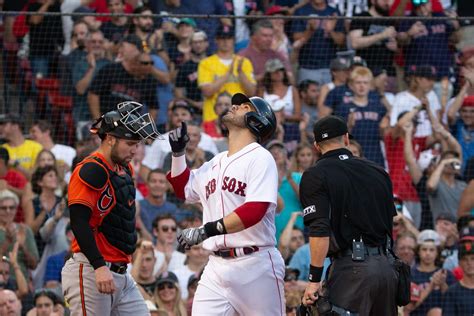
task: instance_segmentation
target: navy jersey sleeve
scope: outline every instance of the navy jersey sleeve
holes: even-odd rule
[[[300,199],[303,210],[304,222],[310,229],[310,237],[330,237],[330,205],[329,194],[323,180],[322,175],[313,169],[303,173],[300,185]]]
[[[407,32],[416,21],[414,20],[404,20],[399,24],[398,31],[401,32]]]
[[[350,22],[350,31],[355,30],[362,30],[366,29],[367,25],[367,21],[362,19],[355,19]],[[355,17],[360,16],[362,15],[358,14],[357,14],[353,16]]]
[[[327,94],[326,98],[323,103],[324,105],[333,109],[333,111],[335,107],[337,102],[336,100],[338,99],[338,91],[337,87],[333,89]]]
[[[307,20],[302,19],[292,20],[292,32],[295,33],[303,32],[306,30],[307,26]],[[305,7],[298,9],[295,13],[296,16],[301,16],[308,15],[302,9]]]
[[[455,309],[456,303],[455,305],[456,299],[456,294],[455,287],[451,286],[445,294],[443,295],[442,306],[443,315],[450,316],[455,316],[456,314],[456,307]]]
[[[343,19],[338,19],[336,23],[335,31],[338,32],[345,32],[344,23],[345,20]],[[337,9],[336,8],[333,13],[330,15],[341,16],[341,15]]]
[[[215,10],[214,14],[223,15],[227,15],[228,13],[228,12],[225,6],[224,1],[225,0],[215,0]]]

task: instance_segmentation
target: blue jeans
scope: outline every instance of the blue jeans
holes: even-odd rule
[[[30,61],[33,74],[34,77],[36,78],[37,75],[40,74],[44,77],[48,77],[49,65],[50,60],[48,57],[38,56],[32,56],[34,57],[30,57]]]

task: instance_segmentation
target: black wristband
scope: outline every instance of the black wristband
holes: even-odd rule
[[[94,270],[95,270],[101,267],[106,265],[106,263],[103,257],[98,257],[100,258],[97,258],[91,261],[90,264],[93,266]]]
[[[213,222],[209,222],[204,225],[204,229],[207,236],[208,237],[210,237],[227,233],[226,228],[225,229],[223,218]]]
[[[321,281],[323,272],[323,267],[317,267],[310,265],[309,272],[308,280],[309,282],[318,283]]]

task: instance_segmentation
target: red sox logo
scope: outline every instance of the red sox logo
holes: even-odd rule
[[[106,212],[113,202],[114,201],[110,186],[107,186],[105,190],[102,193],[98,201],[98,202],[97,206],[100,212]]]
[[[245,197],[246,196],[245,191],[247,184],[241,181],[236,180],[235,178],[225,177],[224,176],[223,183],[221,188],[223,191],[227,191],[231,193]],[[217,180],[213,179],[208,182],[208,183],[205,188],[206,190],[206,199],[208,199],[210,195],[214,193],[216,189],[216,181]]]

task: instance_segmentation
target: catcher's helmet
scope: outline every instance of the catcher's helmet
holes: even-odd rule
[[[139,110],[141,109],[143,105],[139,103],[131,101],[118,103],[116,110],[107,112],[94,122],[90,130],[93,133],[98,135],[102,140],[107,133],[118,138],[133,140],[153,140],[160,136],[156,128],[155,122],[149,113],[141,114]]]
[[[259,143],[264,143],[272,136],[276,129],[276,118],[269,104],[263,99],[259,97],[253,97],[249,98],[241,93],[236,93],[232,98],[232,104],[239,105],[244,103],[248,103],[252,104],[256,111],[246,113],[245,118],[245,122],[248,129],[256,136]]]

